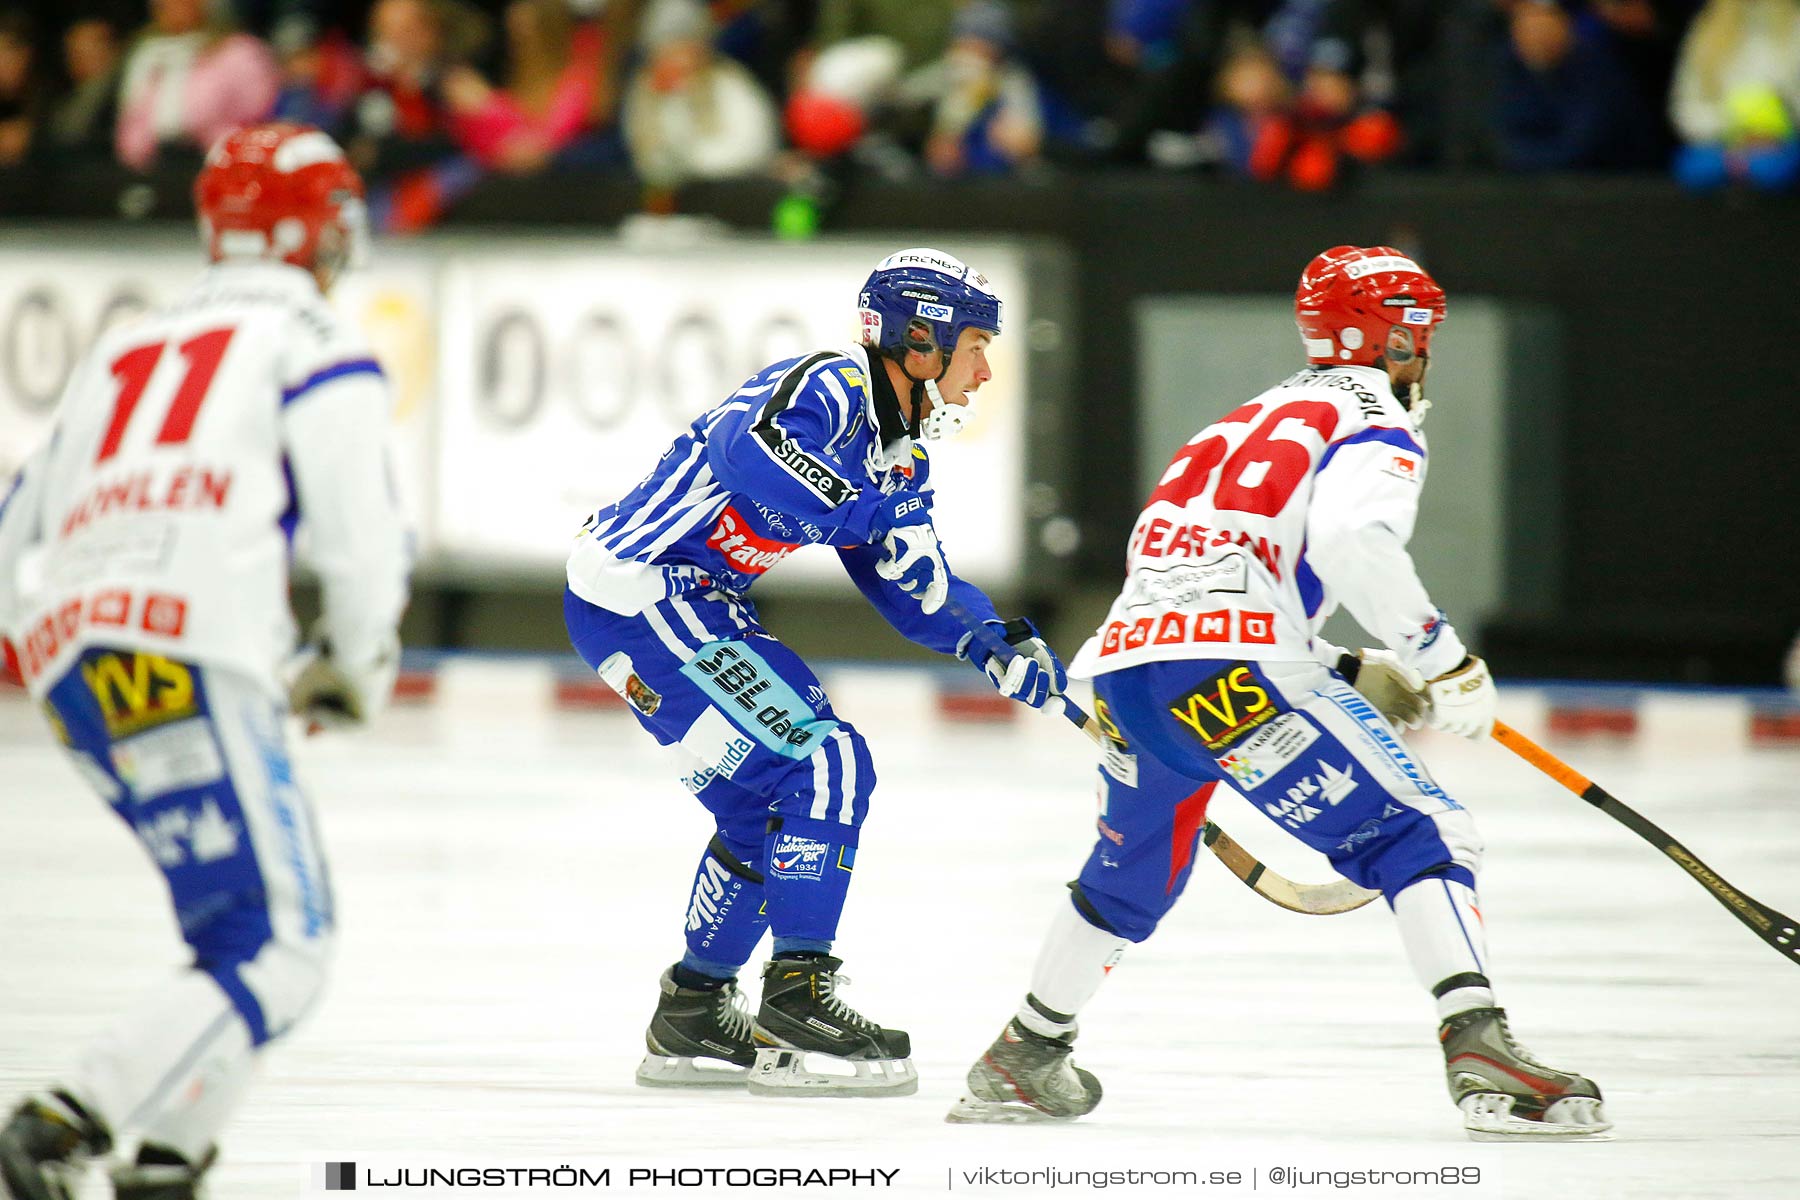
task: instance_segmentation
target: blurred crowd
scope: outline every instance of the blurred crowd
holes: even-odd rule
[[[632,172],[653,190],[704,180],[863,171],[887,178],[1038,174],[1108,162],[1230,174],[1318,191],[1376,164],[1485,166],[1515,171],[1670,171],[1691,188],[1794,188],[1800,176],[1800,0],[6,0],[0,8],[0,166],[110,157],[137,171],[197,155],[225,129],[270,115],[315,123],[337,135],[378,188],[378,218],[392,230],[426,225],[481,176],[581,167]]]

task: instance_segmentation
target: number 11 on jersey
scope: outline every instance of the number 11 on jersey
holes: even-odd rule
[[[190,437],[195,420],[227,347],[236,330],[229,327],[204,332],[179,344],[178,351],[187,364],[156,439],[156,445],[181,444]],[[164,353],[167,342],[158,342],[128,350],[113,362],[110,369],[120,388],[111,419],[95,460],[97,465],[117,453],[126,428]]]

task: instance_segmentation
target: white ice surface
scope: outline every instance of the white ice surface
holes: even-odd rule
[[[911,1030],[922,1086],[915,1098],[854,1102],[667,1093],[632,1086],[659,970],[677,956],[691,870],[710,828],[656,747],[624,715],[548,716],[501,711],[396,710],[373,736],[305,742],[297,759],[326,831],[342,924],[334,981],[317,1016],[273,1053],[228,1136],[214,1191],[222,1199],[311,1195],[311,1164],[332,1160],[512,1164],[809,1165],[817,1161],[900,1169],[900,1189],[1019,1196],[1044,1189],[971,1187],[955,1172],[987,1167],[1258,1169],[1264,1194],[1270,1166],[1398,1170],[1479,1163],[1483,1186],[1293,1189],[1292,1196],[1800,1197],[1800,974],[1653,849],[1493,745],[1415,741],[1441,781],[1475,812],[1489,847],[1480,885],[1497,987],[1521,1040],[1547,1061],[1597,1078],[1618,1128],[1609,1144],[1473,1147],[1446,1096],[1431,1004],[1412,979],[1383,904],[1335,919],[1296,916],[1269,906],[1208,860],[1155,939],[1131,952],[1084,1017],[1077,1060],[1102,1077],[1107,1099],[1092,1117],[1069,1127],[952,1127],[941,1122],[967,1068],[1021,998],[1043,926],[1091,844],[1092,786],[1087,743],[1056,719],[957,728],[861,703],[848,713],[868,735],[881,777],[840,939],[852,1002],[880,1022]],[[23,700],[0,698],[0,1099],[37,1087],[70,1060],[116,1009],[182,959],[159,879],[129,833],[82,785]],[[1777,909],[1800,913],[1800,754],[1584,741],[1553,747],[1679,838],[1734,885]],[[1322,877],[1324,867],[1233,798],[1213,813],[1235,836],[1295,877]]]

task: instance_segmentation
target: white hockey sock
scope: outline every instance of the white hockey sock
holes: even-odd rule
[[[1028,998],[1016,1015],[1023,1026],[1045,1036],[1055,1037],[1074,1029],[1076,1015],[1098,990],[1112,966],[1119,962],[1128,940],[1093,926],[1076,910],[1071,900],[1060,903],[1035,965]]]
[[[1426,877],[1399,892],[1392,905],[1405,949],[1418,981],[1435,996],[1440,1021],[1460,1012],[1496,1004],[1487,975],[1487,949],[1474,891],[1463,883],[1436,875]]]
[[[187,970],[159,989],[91,1046],[64,1087],[99,1115],[118,1138],[141,1136],[197,1160],[214,1141],[251,1076],[254,1054],[248,1027],[218,985],[201,971]]]

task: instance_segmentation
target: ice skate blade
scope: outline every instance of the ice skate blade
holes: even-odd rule
[[[999,1102],[983,1100],[964,1094],[946,1114],[945,1122],[956,1124],[995,1124],[1066,1123],[1076,1120],[1077,1116],[1054,1116],[1018,1101]]]
[[[752,1095],[796,1097],[883,1097],[912,1095],[918,1090],[918,1076],[910,1058],[851,1060],[815,1053],[813,1057],[837,1067],[853,1069],[854,1075],[810,1071],[807,1066],[808,1052],[784,1047],[758,1048],[755,1065],[751,1069],[748,1088]]]
[[[726,1065],[705,1066],[701,1063],[723,1062],[719,1060],[647,1054],[637,1069],[636,1082],[639,1086],[661,1088],[743,1088],[750,1075],[751,1068]]]
[[[1471,1140],[1479,1142],[1515,1142],[1519,1141],[1564,1142],[1610,1141],[1612,1125],[1606,1118],[1603,1103],[1592,1097],[1565,1097],[1548,1106],[1541,1121],[1512,1116],[1514,1097],[1500,1094],[1483,1093],[1466,1097],[1458,1104],[1464,1115],[1465,1131]]]

